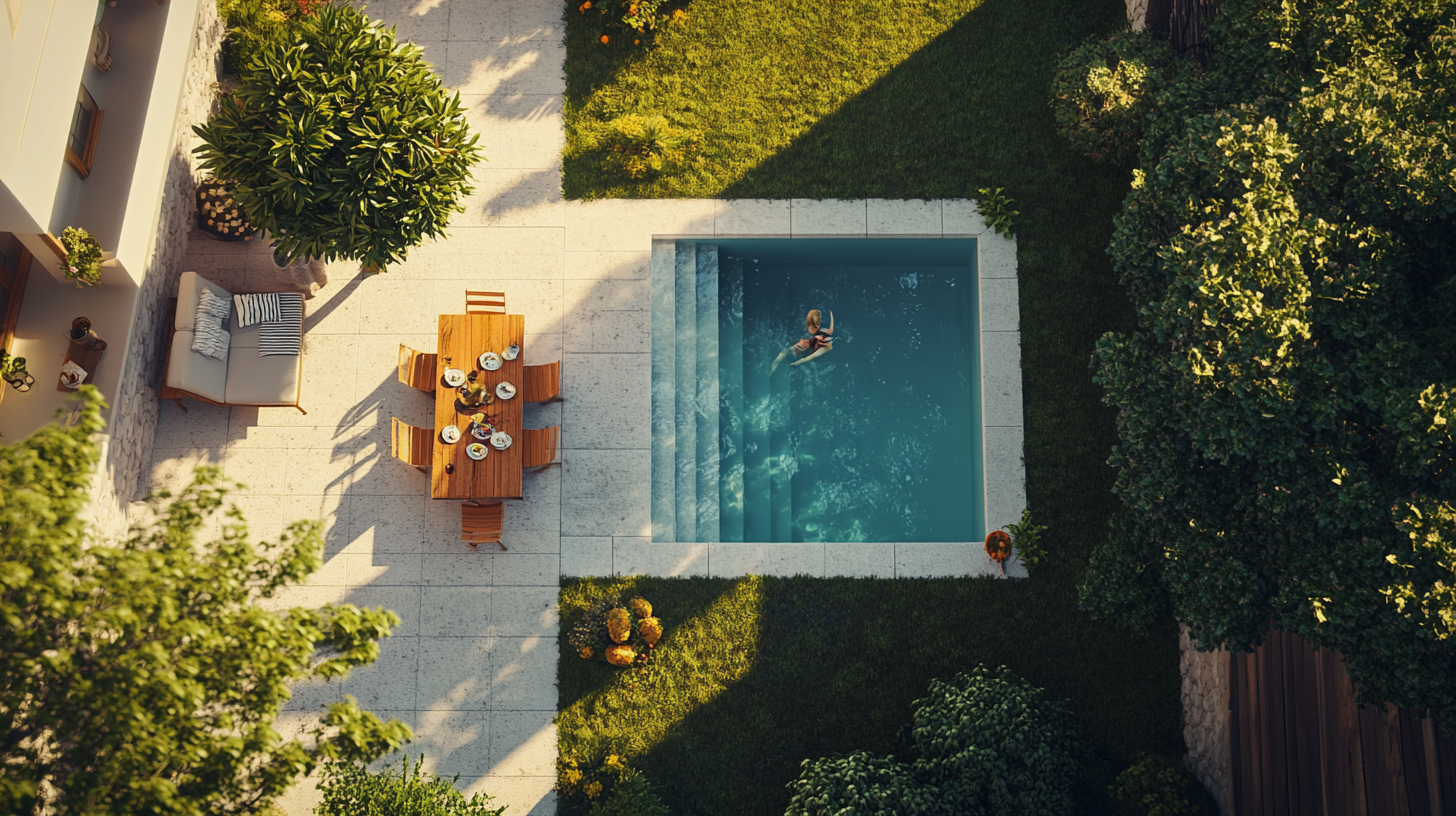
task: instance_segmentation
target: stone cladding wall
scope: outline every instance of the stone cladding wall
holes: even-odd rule
[[[1230,655],[1227,651],[1198,652],[1184,625],[1180,624],[1180,669],[1182,684],[1181,695],[1185,742],[1188,752],[1185,761],[1205,787],[1214,795],[1223,816],[1232,816],[1229,728],[1229,675]]]
[[[100,535],[118,535],[126,530],[129,506],[145,488],[142,477],[150,462],[158,415],[157,389],[162,367],[166,299],[175,295],[190,234],[198,176],[197,159],[190,151],[201,141],[191,132],[191,126],[205,121],[213,109],[221,66],[220,52],[225,29],[214,0],[201,0],[176,121],[173,142],[154,240],[146,265],[121,383],[108,427],[110,442],[92,491],[91,520]]]

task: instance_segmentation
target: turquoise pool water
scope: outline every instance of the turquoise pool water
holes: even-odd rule
[[[762,239],[677,244],[673,286],[673,425],[666,423],[667,384],[657,357],[669,321],[657,313],[663,284],[654,277],[654,492],[669,479],[660,446],[672,435],[674,499],[671,508],[654,493],[654,537],[679,541],[818,542],[966,541],[978,539],[982,523],[976,252],[974,239]],[[834,319],[833,350],[797,367],[792,353],[771,373],[776,356],[805,334],[804,317],[811,307]]]

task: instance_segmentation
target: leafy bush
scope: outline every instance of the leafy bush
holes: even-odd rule
[[[793,793],[786,816],[867,816],[889,812],[902,816],[949,816],[965,813],[1010,814],[1033,813],[1056,814],[1072,813],[1071,785],[1077,769],[1067,715],[1042,692],[1003,667],[993,672],[979,666],[948,681],[932,680],[927,698],[915,701],[909,733],[915,758],[909,765],[859,752],[844,758],[805,761],[800,776],[789,786]]]
[[[1118,412],[1115,491],[1124,504],[1107,541],[1095,551],[1081,588],[1084,607],[1099,615],[1138,623],[1170,606],[1202,648],[1254,649],[1271,625],[1341,653],[1363,701],[1434,710],[1444,719],[1456,718],[1456,400],[1456,266],[1456,156],[1456,59],[1455,1],[1412,6],[1391,0],[1273,5],[1251,0],[1230,0],[1212,22],[1213,53],[1208,76],[1169,89],[1155,100],[1142,162],[1108,248],[1139,312],[1138,331],[1108,334],[1097,343],[1093,374]]]
[[[488,805],[492,797],[477,793],[468,800],[455,786],[459,774],[447,781],[422,770],[423,756],[411,767],[409,755],[402,757],[402,771],[387,767],[374,774],[358,763],[334,762],[325,764],[319,789],[323,792],[323,800],[313,809],[316,816],[372,816],[377,813],[392,816],[502,816],[505,806],[493,808]]]
[[[1052,105],[1059,130],[1079,150],[1096,160],[1125,165],[1134,160],[1143,132],[1145,119],[1158,92],[1165,86],[1185,79],[1192,69],[1176,56],[1168,45],[1142,32],[1122,31],[1102,40],[1087,42],[1071,52],[1060,61],[1053,85]]]
[[[75,281],[78,288],[99,284],[101,275],[100,266],[102,258],[102,249],[98,241],[85,229],[76,227],[68,227],[62,232],[61,243],[67,257],[67,277]]]
[[[1217,816],[1218,808],[1212,797],[1185,765],[1161,755],[1144,753],[1139,755],[1135,762],[1118,776],[1111,788],[1112,795],[1122,806],[1124,816]]]
[[[458,94],[448,94],[415,45],[397,42],[393,33],[349,6],[326,5],[292,29],[291,38],[267,43],[242,73],[242,84],[207,124],[193,128],[204,143],[196,149],[204,169],[237,183],[235,195],[252,225],[276,235],[281,253],[287,257],[352,258],[375,270],[403,260],[408,250],[428,237],[443,237],[450,214],[464,211],[459,199],[470,192],[470,168],[481,159],[476,137],[469,132]]]
[[[293,28],[299,21],[314,14],[327,0],[218,0],[219,13],[228,27],[222,50],[225,70],[232,73],[240,73],[265,46],[273,42],[289,39]]]
[[[650,34],[671,20],[682,21],[686,19],[686,12],[679,8],[669,13],[665,8],[677,4],[676,0],[584,0],[577,7],[579,14],[594,14],[600,20],[603,33],[598,40],[603,44],[610,44],[612,31],[625,28],[634,41],[634,45],[641,45],[642,38]]]
[[[664,116],[630,114],[615,118],[606,125],[606,140],[610,147],[610,164],[619,171],[634,179],[639,179],[682,166],[696,146],[695,134],[674,128]]]
[[[998,233],[1008,237],[1012,236],[1013,220],[1021,214],[1012,208],[1013,200],[1005,196],[1003,188],[979,188],[978,193],[977,208],[988,225]]]
[[[609,794],[596,802],[590,810],[591,816],[669,816],[669,810],[653,789],[650,783],[639,770],[628,768],[620,776]]]
[[[1023,510],[1021,521],[1005,526],[1011,536],[1014,547],[1021,561],[1026,567],[1029,573],[1047,561],[1047,553],[1042,542],[1042,537],[1047,528],[1033,523],[1029,508]]]

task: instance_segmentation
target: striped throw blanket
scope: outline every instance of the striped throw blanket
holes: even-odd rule
[[[259,334],[259,356],[298,356],[301,351],[301,335],[303,316],[303,298],[301,293],[277,293],[279,315],[278,319],[260,323]]]

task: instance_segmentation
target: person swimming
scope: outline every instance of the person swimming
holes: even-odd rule
[[[834,316],[831,309],[828,329],[821,329],[822,314],[819,309],[809,310],[805,320],[806,332],[805,336],[780,352],[771,368],[771,376],[783,361],[791,352],[802,357],[789,365],[796,366],[822,356],[833,349],[832,337],[834,330]]]

